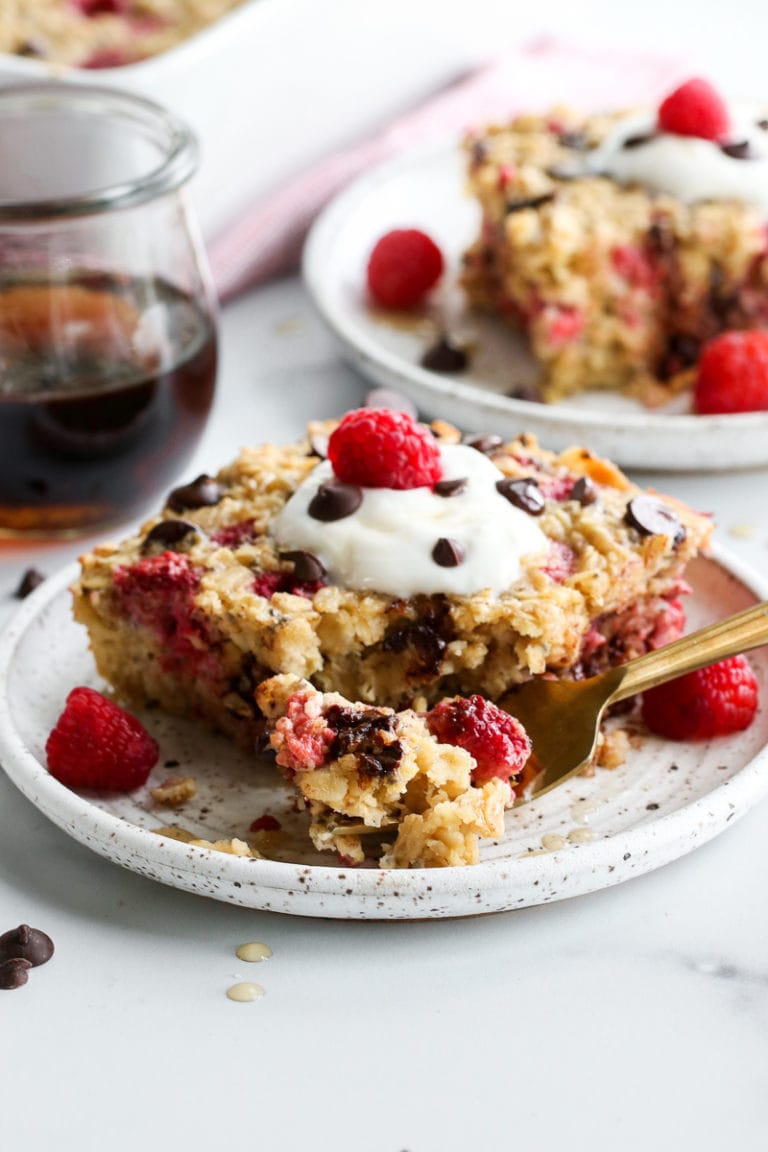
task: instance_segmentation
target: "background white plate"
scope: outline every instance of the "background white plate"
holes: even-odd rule
[[[269,764],[259,765],[195,724],[149,712],[141,717],[161,744],[161,760],[146,787],[128,795],[78,794],[60,785],[45,769],[45,741],[70,689],[77,684],[99,685],[84,630],[72,621],[68,588],[76,573],[74,565],[45,583],[21,607],[0,641],[0,759],[8,775],[36,806],[66,832],[107,859],[165,884],[247,907],[320,917],[397,919],[471,915],[554,901],[615,884],[675,859],[719,833],[768,791],[768,711],[763,708],[747,732],[701,744],[675,744],[648,737],[622,768],[570,781],[548,795],[508,814],[506,837],[483,847],[481,864],[467,868],[389,871],[335,867],[308,847],[301,817],[291,814],[289,794]],[[768,597],[768,584],[756,575],[722,558],[696,561],[689,570],[694,593],[688,605],[691,628]],[[157,836],[150,829],[176,821],[205,839],[246,835],[251,821],[267,810],[286,823],[285,861],[242,859]],[[195,775],[199,786],[196,798],[179,812],[153,806],[148,790],[170,773]],[[542,835],[563,836],[588,827],[595,839],[542,854]],[[768,699],[768,648],[752,655],[764,699]],[[179,761],[170,769],[163,766],[165,760]]]
[[[304,252],[304,279],[322,316],[341,343],[342,352],[351,363],[376,383],[407,391],[426,417],[443,417],[468,431],[495,432],[510,438],[523,430],[536,433],[549,448],[558,449],[582,442],[629,468],[718,471],[768,464],[768,412],[700,417],[671,409],[649,410],[622,396],[599,391],[551,406],[507,396],[510,389],[535,379],[535,370],[520,338],[502,321],[469,313],[455,284],[461,255],[478,232],[478,206],[463,194],[463,164],[455,144],[443,144],[397,158],[356,181],[327,207],[314,224]],[[466,372],[451,376],[422,369],[418,361],[433,339],[433,325],[427,320],[394,324],[365,305],[364,282],[368,254],[378,237],[393,227],[419,227],[431,234],[446,256],[448,272],[435,309],[448,320],[449,334],[477,339],[477,349]]]

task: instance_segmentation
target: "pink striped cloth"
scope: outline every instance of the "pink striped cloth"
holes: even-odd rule
[[[543,109],[558,103],[570,103],[585,110],[654,103],[689,73],[677,60],[622,50],[577,48],[548,39],[512,49],[505,55],[481,67],[401,117],[371,139],[322,160],[254,204],[212,243],[208,251],[219,296],[225,301],[258,284],[296,269],[306,233],[319,210],[353,178],[400,152],[434,138],[460,134],[474,124],[503,119],[521,111]]]

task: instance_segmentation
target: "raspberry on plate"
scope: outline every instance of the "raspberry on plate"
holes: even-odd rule
[[[442,476],[442,466],[438,444],[432,433],[406,413],[387,409],[364,408],[347,412],[329,439],[328,456],[337,477],[345,483],[362,487],[396,489],[401,490],[434,485]]]
[[[93,689],[86,687],[77,687],[68,695],[64,710],[48,738],[46,748],[49,772],[58,780],[70,788],[90,788],[114,791],[128,791],[144,784],[158,758],[158,745],[135,717]]]
[[[407,310],[421,303],[440,278],[444,268],[444,260],[440,249],[426,233],[417,229],[396,229],[387,233],[378,240],[371,253],[367,267],[367,283],[370,296],[376,304],[386,308]]]
[[[747,728],[753,720],[758,705],[758,683],[747,660],[743,655],[737,655],[645,692],[642,701],[642,716],[650,730],[658,735],[674,740],[705,740],[718,735],[725,735]]]
[[[729,115],[725,103],[717,91],[705,79],[693,78],[678,87],[663,100],[658,111],[658,126],[663,131],[678,135],[697,137],[712,141],[722,140],[729,131]]]
[[[531,742],[521,724],[511,715],[480,695],[441,700],[426,716],[427,726],[434,737],[442,743],[457,745],[470,753],[477,763],[472,775],[473,784],[480,784],[495,777],[506,780],[520,773],[531,753]]]
[[[697,377],[694,384],[694,404],[698,414],[719,414],[768,410],[768,332],[763,330],[729,331],[709,341],[705,346],[700,357]]]

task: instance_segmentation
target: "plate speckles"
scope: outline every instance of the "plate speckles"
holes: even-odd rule
[[[44,766],[44,742],[74,684],[99,684],[83,630],[71,620],[68,588],[76,573],[72,567],[49,580],[23,603],[0,641],[0,759],[8,775],[43,813],[92,851],[158,882],[244,907],[309,916],[358,919],[396,919],[478,915],[562,899],[616,884],[676,859],[730,826],[768,791],[768,709],[762,708],[752,728],[735,736],[699,745],[673,744],[648,736],[622,767],[575,780],[508,814],[504,838],[484,844],[480,864],[470,868],[390,871],[339,868],[330,856],[321,856],[309,845],[303,816],[293,813],[289,792],[268,763],[258,763],[193,723],[150,712],[141,717],[161,744],[161,762],[145,788],[126,796],[72,793],[50,777]],[[247,838],[251,819],[267,809],[280,820],[279,859],[240,858],[164,838],[151,831],[167,821],[167,810],[153,806],[149,790],[166,774],[166,760],[173,760],[198,782],[198,793],[179,813],[179,823],[203,839]],[[728,558],[699,559],[688,572],[695,592],[688,605],[691,628],[768,598],[768,583]],[[750,655],[765,698],[768,691],[768,650]],[[578,844],[567,838],[576,826],[587,827],[593,839]]]

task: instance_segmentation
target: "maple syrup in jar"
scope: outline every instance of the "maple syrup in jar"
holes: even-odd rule
[[[195,141],[183,125],[154,104],[106,89],[50,84],[0,91],[0,536],[74,535],[148,511],[183,472],[204,429],[214,395],[217,355],[215,312],[204,260],[182,187],[195,169]]]

